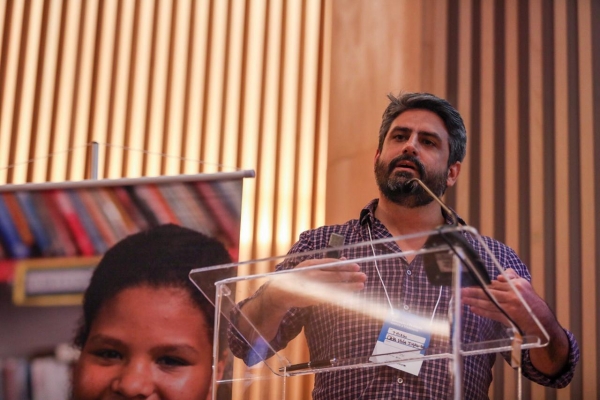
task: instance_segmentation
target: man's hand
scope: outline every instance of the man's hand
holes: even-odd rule
[[[545,311],[547,307],[546,303],[536,294],[532,286],[526,279],[522,278],[512,269],[505,270],[506,277],[501,275],[488,286],[488,290],[492,293],[506,313],[514,320],[525,333],[536,334],[541,333],[539,329],[507,281],[507,277],[536,315],[536,311]],[[506,318],[487,297],[482,289],[478,287],[469,287],[461,289],[462,303],[468,305],[471,311],[478,315],[501,322],[508,327],[509,323]]]
[[[242,312],[250,319],[241,318],[238,324],[238,329],[244,336],[253,340],[257,330],[260,335],[268,341],[272,340],[275,336],[282,319],[288,310],[293,307],[305,307],[333,300],[338,300],[344,296],[363,289],[367,275],[360,271],[360,266],[355,263],[312,269],[305,268],[318,265],[332,263],[340,260],[330,258],[306,260],[298,264],[293,270],[301,270],[296,272],[277,274],[261,288],[261,292],[255,297],[242,306]]]
[[[550,339],[547,346],[530,350],[530,357],[533,364],[538,370],[546,375],[551,376],[558,374],[565,365],[568,359],[569,347],[568,338],[553,313],[543,299],[538,296],[531,285],[526,279],[522,278],[512,269],[506,269],[505,276],[501,275],[488,286],[489,291],[493,294],[502,308],[525,333],[539,337],[543,343],[545,338],[540,328],[535,322],[508,283],[507,278],[511,282],[532,310],[532,314],[536,316],[549,335]],[[498,321],[508,326],[509,324],[506,318],[487,297],[481,288],[473,287],[460,289],[463,303],[467,305],[474,314]]]
[[[283,309],[287,310],[293,307],[305,307],[336,299],[363,289],[367,278],[365,273],[361,272],[358,264],[352,263],[315,269],[299,270],[323,264],[333,263],[340,260],[329,258],[322,259],[312,259],[301,262],[294,268],[294,272],[279,274],[273,277],[261,294],[262,300]]]

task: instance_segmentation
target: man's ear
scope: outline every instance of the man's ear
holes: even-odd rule
[[[379,148],[378,148],[375,153],[374,159],[374,163],[376,163],[381,153]]]
[[[448,171],[447,182],[447,187],[449,187],[453,186],[456,182],[460,172],[461,168],[461,162],[457,161],[449,167]]]

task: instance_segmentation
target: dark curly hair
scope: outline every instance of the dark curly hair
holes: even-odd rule
[[[145,285],[155,288],[172,287],[186,290],[193,302],[206,317],[210,329],[214,326],[215,308],[188,278],[191,269],[230,263],[231,259],[223,244],[215,239],[193,230],[172,224],[167,224],[128,236],[116,244],[106,252],[94,272],[84,296],[83,313],[73,344],[82,349],[88,338],[92,324],[105,303],[124,290]],[[218,276],[218,271],[213,278],[219,280],[229,276]],[[212,332],[208,336],[212,341]],[[214,298],[214,292],[210,298]]]
[[[390,102],[383,114],[379,134],[379,141],[378,150],[381,151],[387,134],[393,121],[403,112],[410,109],[424,109],[435,113],[442,119],[448,132],[450,153],[449,155],[448,166],[464,159],[466,152],[466,130],[462,118],[456,109],[447,101],[429,93],[402,93],[397,96],[387,94]]]

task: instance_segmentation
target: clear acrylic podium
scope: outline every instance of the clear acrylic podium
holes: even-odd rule
[[[540,337],[521,334],[519,327],[510,322],[507,326],[487,320],[492,328],[482,341],[464,340],[463,332],[467,308],[460,301],[462,286],[487,286],[490,280],[503,273],[503,269],[476,230],[470,227],[446,226],[440,230],[301,253],[192,270],[189,277],[199,289],[215,306],[215,318],[213,356],[215,371],[222,370],[223,374],[213,374],[213,399],[285,399],[293,377],[339,371],[380,367],[409,369],[431,360],[446,359],[448,379],[451,383],[447,398],[461,399],[463,383],[463,358],[492,353],[500,353],[516,367],[520,365],[521,350],[546,346],[549,337],[529,306],[510,283],[526,311],[544,334]],[[303,331],[283,347],[267,339],[251,318],[237,304],[249,298],[262,311],[261,295],[266,286],[274,286],[278,293],[314,304],[306,312],[320,317],[307,318]],[[330,270],[357,263],[369,276],[363,291],[344,290],[340,282],[327,283],[314,278],[324,270]],[[331,335],[326,346],[309,346],[303,333],[329,328],[337,333],[337,324],[364,344],[357,352],[347,346],[348,337]],[[414,240],[426,241],[419,251],[398,252],[393,241]],[[405,279],[418,279],[427,286],[409,295],[403,289]],[[317,265],[292,268],[304,260],[328,258]],[[400,261],[400,256],[414,261],[412,265],[421,267],[407,272]],[[265,314],[270,312],[269,304],[264,305]],[[390,326],[386,325],[392,318],[395,322]],[[245,328],[240,332],[241,320]]]

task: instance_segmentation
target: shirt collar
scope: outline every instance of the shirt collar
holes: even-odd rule
[[[362,226],[367,223],[372,227],[374,225],[375,219],[374,213],[378,205],[379,199],[373,199],[361,210],[359,220],[360,225]],[[452,219],[442,208],[441,212],[444,217],[446,224],[452,224]],[[465,221],[455,212],[452,208],[448,207],[455,215],[459,224],[462,225],[466,225]]]

